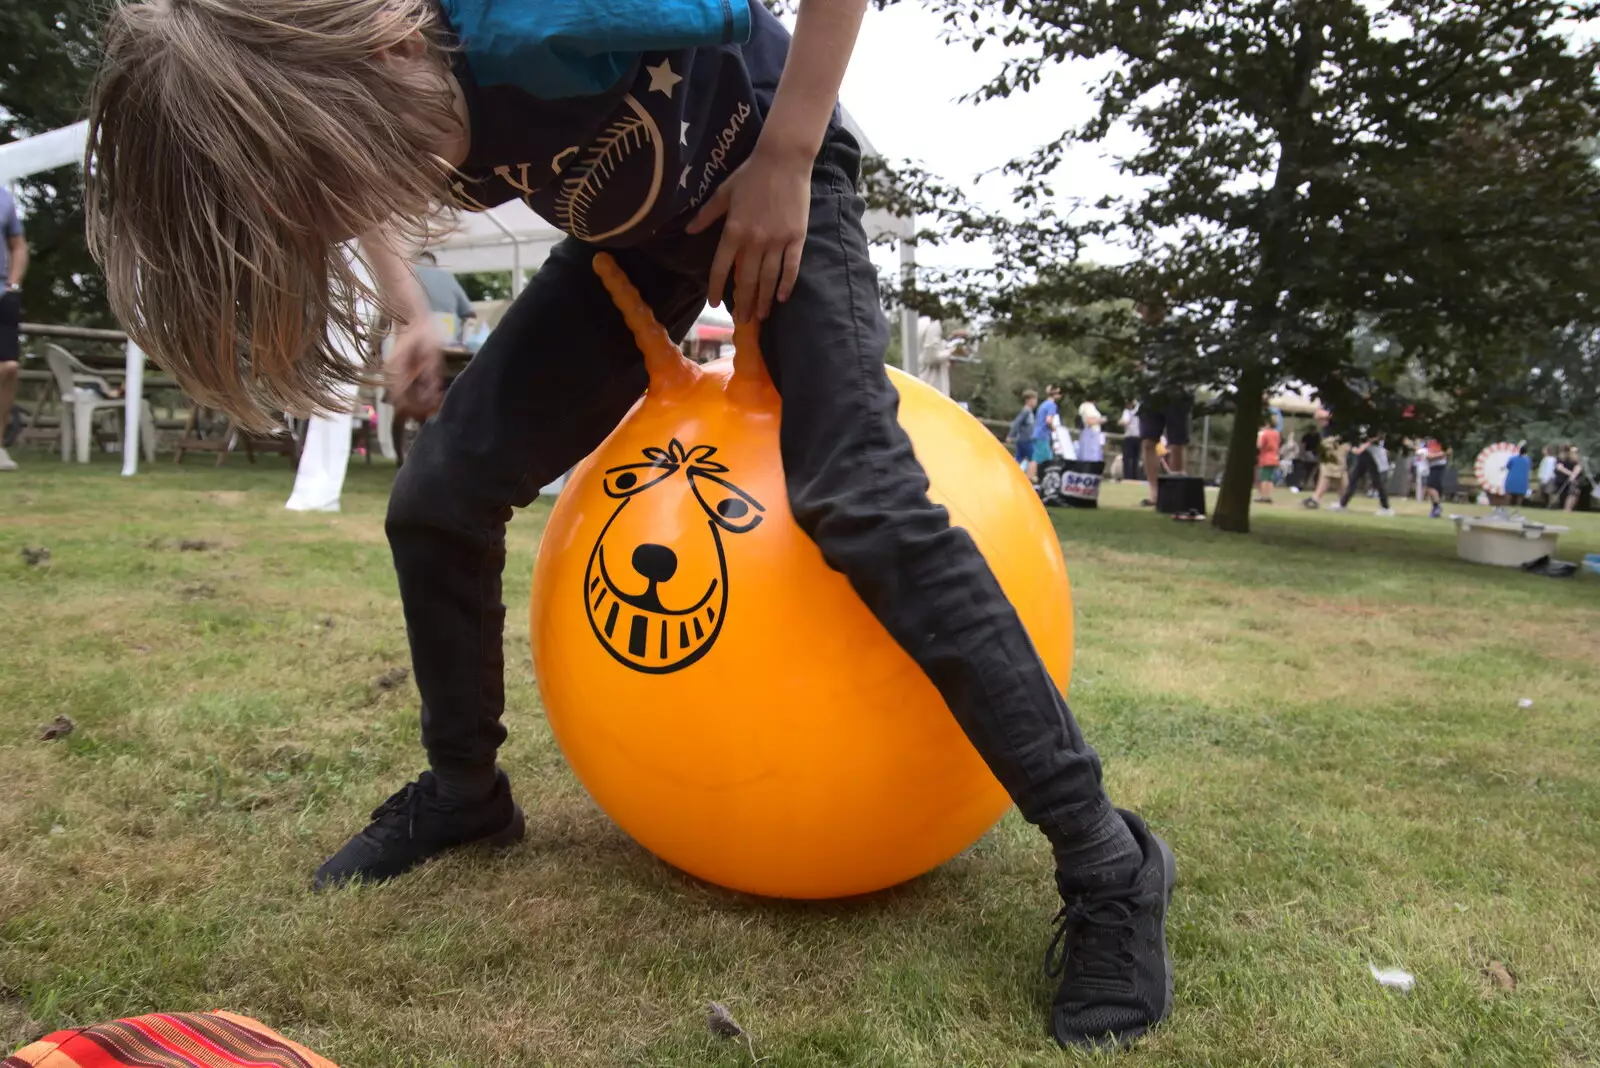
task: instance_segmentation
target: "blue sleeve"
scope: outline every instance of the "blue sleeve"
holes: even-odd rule
[[[460,42],[474,77],[484,86],[511,85],[544,100],[597,95],[613,87],[628,72],[638,53],[748,42],[751,31],[750,0],[442,0],[445,17]]]

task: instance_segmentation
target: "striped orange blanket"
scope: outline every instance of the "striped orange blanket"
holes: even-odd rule
[[[333,1063],[279,1035],[258,1022],[239,1015],[219,1011],[204,1013],[152,1014],[74,1030],[53,1033],[0,1062],[0,1068],[249,1068],[338,1068]]]

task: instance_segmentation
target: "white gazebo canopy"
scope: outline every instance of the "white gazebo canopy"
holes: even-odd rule
[[[537,269],[562,234],[518,200],[481,213],[460,213],[460,225],[430,248],[441,266],[453,272],[513,271],[513,293],[520,290],[524,272]],[[0,184],[8,185],[30,175],[83,161],[89,124],[80,122],[67,127],[0,146]],[[131,340],[126,346],[126,409],[124,421],[123,474],[128,477],[137,472],[139,417],[145,356]],[[914,220],[898,218],[882,211],[869,211],[864,222],[870,238],[892,238],[899,243],[901,263],[908,269],[913,265]],[[907,370],[916,373],[917,324],[914,312],[902,312],[902,334]],[[877,155],[866,135],[841,107],[844,124],[856,138],[867,156]]]

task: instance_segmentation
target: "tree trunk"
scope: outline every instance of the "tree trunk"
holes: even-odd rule
[[[1234,533],[1248,533],[1250,505],[1255,486],[1256,452],[1256,436],[1261,423],[1266,375],[1259,366],[1251,366],[1244,371],[1239,380],[1236,395],[1237,407],[1225,462],[1224,475],[1213,516],[1213,523],[1217,529]]]
[[[1294,60],[1278,131],[1280,152],[1272,187],[1267,192],[1259,238],[1259,262],[1251,288],[1254,298],[1249,320],[1248,344],[1241,349],[1248,361],[1237,383],[1235,418],[1213,521],[1218,530],[1248,534],[1250,505],[1256,481],[1256,438],[1263,409],[1263,394],[1268,384],[1265,360],[1283,326],[1283,295],[1289,288],[1290,243],[1296,211],[1306,135],[1315,126],[1313,85],[1325,53],[1327,28],[1317,0],[1300,0],[1294,5],[1298,27],[1293,47]]]

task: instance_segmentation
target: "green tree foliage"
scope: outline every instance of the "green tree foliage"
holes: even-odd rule
[[[1316,387],[1342,423],[1448,436],[1570,400],[1578,380],[1539,381],[1553,332],[1582,348],[1595,332],[1600,286],[1600,186],[1589,147],[1600,132],[1599,47],[1571,35],[1572,24],[1597,17],[1600,5],[1533,0],[1124,0],[933,0],[955,39],[1011,47],[1001,70],[973,95],[979,102],[1033,90],[1056,64],[1073,59],[1101,61],[1107,71],[1094,89],[1094,116],[1004,168],[1015,184],[1015,207],[1000,215],[970,204],[959,189],[911,167],[877,175],[875,199],[930,220],[928,238],[987,241],[995,266],[928,277],[907,301],[1004,321],[1061,340],[1089,328],[1078,309],[1117,299],[1159,301],[1169,308],[1166,344],[1138,354],[1146,381],[1220,388],[1239,411],[1215,522],[1226,530],[1247,531],[1255,432],[1263,393],[1286,380]],[[1135,130],[1144,143],[1118,161],[1135,191],[1061,209],[1052,184],[1074,144],[1101,142],[1118,127]],[[1085,264],[1084,249],[1110,245],[1125,254],[1110,265]],[[1362,330],[1386,339],[1378,351],[1357,351]]]
[[[1009,421],[1016,413],[1023,391],[1032,388],[1042,393],[1047,385],[1059,385],[1063,391],[1062,407],[1074,409],[1083,401],[1092,401],[1102,408],[1120,406],[1127,398],[1127,390],[1105,374],[1106,363],[1095,358],[1096,346],[1081,339],[1067,344],[1030,333],[991,329],[976,345],[977,358],[974,362],[954,364],[951,370],[951,389],[953,397],[967,402],[971,411],[981,418]]]
[[[510,299],[512,295],[512,271],[465,272],[455,276],[470,300],[474,302],[482,301]]]
[[[104,13],[101,7],[86,0],[14,0],[0,4],[0,142],[9,142],[69,125],[84,117],[88,92],[98,55],[97,36]],[[89,254],[84,236],[83,189],[79,167],[69,166],[21,180],[17,191],[33,256],[25,286],[24,313],[28,320],[114,327],[105,298],[103,278]]]

